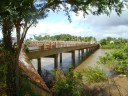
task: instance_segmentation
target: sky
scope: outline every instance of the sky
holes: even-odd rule
[[[98,40],[108,37],[108,36],[111,37],[119,38],[119,37],[123,38],[127,38],[128,40],[128,12],[126,11],[124,11],[119,17],[116,13],[112,12],[110,16],[104,15],[95,16],[93,15],[88,15],[84,18],[82,14],[82,12],[81,11],[77,17],[75,14],[76,13],[70,13],[71,18],[72,22],[71,23],[68,21],[68,17],[66,16],[64,12],[61,11],[57,13],[51,12],[47,15],[49,16],[43,20],[39,20],[38,25],[37,23],[36,27],[31,27],[28,31],[26,38],[34,37],[34,35],[43,35],[41,36],[47,35],[54,36],[52,35],[65,34],[70,34],[76,36],[81,36],[83,37],[92,36],[96,38]],[[0,38],[2,38],[2,34],[0,32]]]
[[[32,27],[29,31],[27,35],[27,38],[32,37],[35,35],[43,35],[41,36],[47,35],[54,36],[52,35],[65,34],[70,34],[76,36],[80,36],[84,37],[91,36],[95,37],[98,40],[108,37],[108,36],[117,38],[121,37],[122,38],[127,38],[128,40],[128,12],[126,11],[124,11],[119,17],[116,13],[112,12],[110,16],[104,15],[95,16],[93,15],[88,15],[84,18],[82,14],[82,12],[81,11],[77,17],[75,13],[70,13],[72,22],[71,23],[68,21],[68,17],[62,12],[56,13],[50,12],[48,16],[48,17],[43,20],[40,20],[36,27]]]

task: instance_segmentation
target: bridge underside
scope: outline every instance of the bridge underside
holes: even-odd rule
[[[76,46],[69,47],[55,48],[42,50],[32,51],[30,50],[29,54],[28,52],[27,54],[30,59],[34,59],[42,57],[49,56],[56,54],[67,52],[70,52],[74,50],[78,50],[87,49],[91,50],[94,49],[98,49],[99,48],[99,44],[92,44],[94,45],[90,45]]]
[[[87,44],[89,45],[74,46],[67,47],[55,48],[47,49],[43,50],[45,49],[39,50],[33,51],[33,50],[28,53],[27,54],[30,59],[37,59],[38,68],[36,69],[38,69],[38,73],[41,74],[42,74],[41,71],[41,57],[50,57],[54,58],[54,68],[55,70],[58,69],[58,56],[60,56],[60,63],[62,63],[62,53],[70,52],[72,55],[71,60],[72,58],[72,64],[75,68],[76,67],[75,64],[75,50],[79,50],[79,55],[80,57],[80,52],[81,50],[81,55],[83,58],[83,54],[86,54],[86,57],[85,58],[89,56],[91,54],[96,50],[99,48],[99,44]],[[84,52],[84,49],[86,49],[86,52]]]

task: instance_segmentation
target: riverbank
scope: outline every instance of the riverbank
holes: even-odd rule
[[[79,72],[83,72],[81,71],[86,70],[86,68],[92,67],[94,68],[96,66],[100,67],[101,69],[105,71],[105,72],[108,76],[108,80],[107,80],[103,82],[97,83],[93,83],[90,85],[85,85],[85,88],[84,88],[86,96],[128,96],[128,77],[125,76],[127,75],[121,75],[123,74],[113,76],[112,78],[111,75],[112,77],[112,73],[110,69],[103,65],[99,65],[96,63],[98,59],[99,56],[102,56],[106,53],[104,52],[109,52],[112,50],[100,49],[98,50],[84,61],[76,68],[75,67],[75,71]]]
[[[112,78],[108,78],[108,80],[104,82],[96,83],[90,84],[92,85],[87,85],[85,88],[86,96],[128,96],[128,77],[127,77],[124,75],[118,75]]]

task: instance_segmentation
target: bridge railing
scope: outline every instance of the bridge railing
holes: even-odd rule
[[[48,49],[57,48],[66,47],[79,46],[88,45],[92,45],[90,43],[86,42],[81,42],[67,41],[31,41],[33,42],[28,42],[28,47],[38,47],[40,49],[45,49],[43,50]],[[94,44],[93,43],[93,45],[94,45]]]

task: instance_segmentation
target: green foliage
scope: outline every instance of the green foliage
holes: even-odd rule
[[[3,62],[5,62],[4,55],[2,51],[4,50],[0,49],[0,79],[1,77],[0,81],[0,85],[3,84],[4,85],[6,80],[5,76],[6,78],[6,75],[7,65]]]
[[[2,48],[0,48],[0,76],[1,80],[0,78],[0,84],[5,85],[6,85],[6,80],[7,70],[8,66],[7,68],[8,64],[12,61],[8,58],[5,58],[9,56],[13,57],[14,54],[11,52],[11,53],[7,51],[6,51]]]
[[[14,66],[15,62],[14,64],[15,60],[15,52],[11,52],[2,48],[0,48],[0,79],[1,77],[0,82],[0,86],[3,87],[5,88],[3,89],[10,89],[8,88],[12,89],[15,88],[14,85],[16,83],[12,82],[15,81],[15,76],[14,78],[15,69],[14,71],[15,64]],[[7,92],[7,96],[9,93],[10,92]],[[9,83],[10,80],[11,83]],[[9,85],[9,87],[6,86]]]
[[[39,41],[42,40],[50,40],[57,41],[55,40],[60,41],[78,41],[91,42],[92,40],[96,41],[96,38],[91,36],[87,37],[75,36],[69,35],[71,34],[62,34],[58,35],[52,36],[47,35],[43,36],[39,35],[40,36],[34,36],[34,39]]]
[[[103,64],[108,65],[113,68],[114,71],[119,74],[120,73],[128,75],[128,44],[126,44],[121,47],[123,48],[117,49],[116,49],[110,53],[108,53],[104,56],[100,57],[98,62],[99,64]]]
[[[84,70],[83,75],[85,76],[85,80],[84,81],[90,84],[91,83],[100,82],[106,80],[107,78],[106,73],[105,75],[104,71],[97,67],[93,68],[88,68]]]
[[[112,66],[111,64],[113,63],[113,66],[115,64],[113,58],[113,57],[109,52],[108,54],[106,51],[105,56],[100,56],[98,61],[96,62],[99,64],[103,64],[109,66],[109,67]]]
[[[125,61],[120,60],[122,61],[119,61],[114,70],[115,70],[116,73],[120,73],[128,75],[128,59],[123,60]]]
[[[80,86],[82,78],[81,74],[78,74],[74,73],[72,69],[71,69],[65,78],[61,78],[63,79],[57,81],[55,87],[54,85],[53,92],[54,96],[81,96],[81,86]]]
[[[33,3],[38,0],[1,0],[0,7],[0,21],[4,21],[5,20],[7,24],[5,24],[1,23],[0,26],[2,26],[3,37],[6,42],[4,46],[6,46],[10,52],[11,53],[10,49],[8,48],[11,40],[10,41],[7,37],[11,38],[11,33],[13,32],[12,28],[16,28],[16,33],[18,40],[17,39],[18,44],[17,45],[19,49],[17,49],[17,52],[20,52],[20,48],[23,42],[25,37],[28,30],[32,25],[36,24],[38,19],[47,17],[47,12],[48,14],[49,10],[53,10],[55,12],[56,9],[57,11],[63,9],[65,12],[69,19],[70,20],[69,12],[74,11],[77,15],[79,11],[83,11],[83,14],[84,16],[90,13],[94,15],[99,15],[102,13],[108,14],[111,13],[111,10],[115,10],[118,15],[121,14],[122,9],[124,6],[124,2],[119,0],[80,0],[46,0],[46,4],[42,4],[45,5],[40,7],[42,8],[37,9],[34,5]],[[8,74],[15,73],[15,69],[18,65],[18,59],[16,63],[16,57],[13,57],[12,54],[11,54],[6,57],[5,56],[6,62],[3,64],[7,63],[10,68],[10,70],[13,70]],[[7,84],[10,84],[12,88],[10,89],[13,91],[17,90],[18,92],[18,88],[13,88],[13,84],[17,83],[13,80],[15,79],[19,80],[14,76],[16,78],[13,78],[11,75],[10,77],[6,77],[7,79],[11,78],[13,82],[12,85],[9,83]],[[18,53],[14,55],[17,56],[20,54]],[[71,5],[71,7],[70,8],[67,6]],[[5,34],[5,33],[9,33],[10,34]],[[10,93],[13,93],[13,92],[10,91]],[[23,28],[23,30],[20,29]],[[45,0],[40,0],[43,1]],[[10,61],[11,59],[11,63]],[[18,93],[17,91],[16,93]],[[13,94],[12,96],[14,96]],[[63,5],[63,8],[62,7]],[[14,65],[16,66],[13,66]],[[14,93],[15,94],[15,91]]]
[[[24,50],[25,52],[29,52],[29,49],[27,44],[24,44]]]
[[[127,43],[128,43],[128,39],[118,38],[107,37],[106,39],[102,39],[100,40],[101,48],[106,49],[117,49],[122,48],[123,45]]]
[[[31,88],[30,79],[29,81],[28,77],[23,76],[21,79],[21,84],[20,82],[21,86],[20,93],[19,92],[20,95],[18,96],[43,96],[41,94],[35,91]]]

